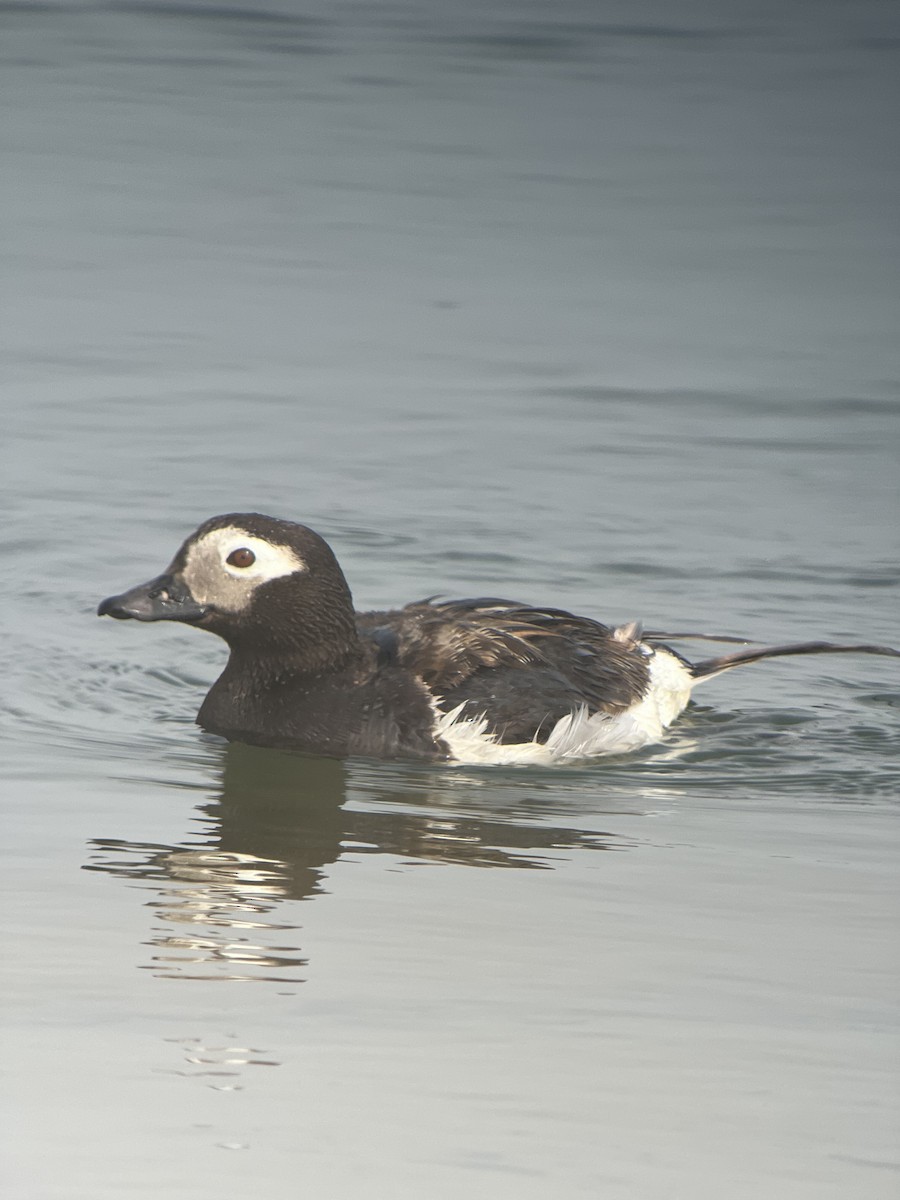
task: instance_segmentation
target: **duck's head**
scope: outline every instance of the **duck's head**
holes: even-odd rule
[[[168,620],[197,625],[221,636],[233,647],[247,646],[256,654],[302,648],[307,654],[323,641],[336,650],[356,638],[351,594],[333,553],[325,541],[308,527],[258,514],[239,513],[215,517],[205,522],[185,541],[169,566],[160,576],[100,602],[98,615],[146,622]]]

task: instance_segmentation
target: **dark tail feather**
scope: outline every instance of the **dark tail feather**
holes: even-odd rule
[[[753,639],[726,635],[712,635],[693,632],[685,632],[669,633],[657,631],[644,631],[641,635],[641,640],[647,642],[663,642],[687,640],[700,640],[718,643],[728,643],[744,645],[755,644]]]
[[[737,666],[767,658],[782,656],[829,653],[858,653],[900,657],[900,651],[886,646],[867,644],[847,645],[824,642],[807,642],[744,650],[701,661],[691,666],[692,673],[695,679],[700,680],[706,679]]]

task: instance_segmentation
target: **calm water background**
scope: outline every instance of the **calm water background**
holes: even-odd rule
[[[0,80],[4,118],[4,767],[4,1194],[15,1199],[378,1197],[892,1197],[897,1195],[897,668],[889,659],[825,659],[765,664],[711,683],[665,745],[635,757],[564,770],[478,770],[306,759],[221,744],[191,723],[224,648],[190,630],[95,621],[97,599],[156,573],[201,518],[249,508],[306,521],[333,541],[361,607],[479,591],[568,606],[599,617],[781,640],[823,636],[897,642],[900,385],[895,277],[900,201],[895,142],[900,25],[893,4],[453,0],[449,3],[77,3],[0,4]]]

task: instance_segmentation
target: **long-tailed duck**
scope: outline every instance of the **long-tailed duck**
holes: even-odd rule
[[[571,613],[493,598],[415,602],[399,610],[356,613],[344,576],[327,542],[306,526],[255,514],[229,514],[210,519],[185,541],[165,573],[101,603],[97,614],[142,621],[173,620],[192,624],[222,636],[230,648],[229,661],[199,710],[198,725],[229,739],[329,755],[403,756],[466,763],[550,763],[627,752],[656,742],[685,707],[696,684],[735,666],[781,655],[850,652],[900,656],[892,647],[815,642],[747,648],[692,664],[663,642],[704,635],[643,633],[638,623],[613,628]]]

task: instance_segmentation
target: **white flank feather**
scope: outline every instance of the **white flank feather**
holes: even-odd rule
[[[694,680],[688,667],[678,658],[664,649],[646,647],[650,655],[650,683],[646,695],[629,709],[616,715],[600,712],[590,714],[585,706],[557,721],[546,742],[503,744],[488,729],[489,721],[485,714],[462,719],[463,703],[446,713],[438,709],[435,733],[449,748],[453,761],[461,764],[544,765],[628,752],[660,741],[665,730],[686,706]]]

